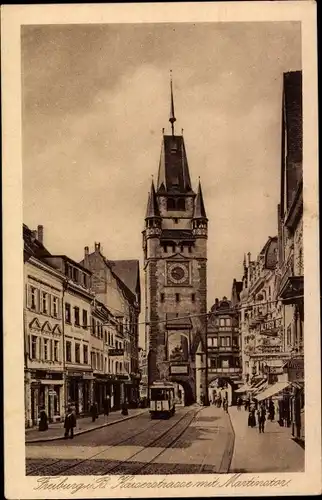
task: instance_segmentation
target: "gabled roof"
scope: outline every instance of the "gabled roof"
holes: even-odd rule
[[[202,192],[200,181],[199,180],[197,196],[195,200],[194,211],[194,215],[192,216],[196,219],[201,218],[207,218],[205,209],[204,204]]]
[[[184,194],[192,192],[188,163],[185,148],[183,136],[171,135],[164,135],[162,142],[161,153],[159,165],[157,188],[157,192],[161,194],[164,192],[175,194]]]
[[[46,249],[42,243],[36,238],[34,231],[30,230],[27,225],[23,224],[23,233],[24,249],[24,253],[27,258],[32,256],[40,260],[45,257],[51,256],[50,252]]]
[[[115,261],[107,260],[108,264],[110,265],[112,270],[118,277],[134,295],[140,292],[139,265],[139,260],[119,260]]]

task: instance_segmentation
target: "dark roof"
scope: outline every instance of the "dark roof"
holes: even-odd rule
[[[195,202],[194,209],[194,213],[193,217],[197,219],[198,218],[206,218],[206,212],[205,210],[203,198],[201,186],[200,182],[199,181],[198,187],[198,191],[197,196]]]
[[[302,71],[293,71],[284,73],[283,83],[284,91],[285,122],[287,135],[287,140],[288,158],[298,162],[302,162]]]
[[[154,184],[152,180],[151,188],[148,200],[146,215],[146,219],[152,217],[160,217],[160,215],[156,194]]]
[[[175,193],[184,193],[192,192],[191,183],[187,159],[183,137],[175,135],[164,135],[163,138],[159,166],[157,188],[158,193],[166,192]]]
[[[193,235],[192,230],[169,229],[168,229],[164,229],[161,235],[161,239],[174,240],[185,240],[189,239],[191,240],[195,239]]]
[[[126,286],[131,292],[135,295],[140,292],[139,269],[139,260],[119,260],[115,261],[107,260],[107,264],[111,267],[112,270],[117,276]]]
[[[277,265],[278,255],[278,240],[277,236],[273,236],[275,237],[269,237],[266,243],[260,253],[262,255],[264,255],[264,267],[271,270],[275,269]]]
[[[35,237],[36,232],[29,229],[28,225],[23,224],[23,234],[24,248],[24,252],[26,259],[31,256],[41,260],[45,257],[51,256],[50,252],[46,249],[42,243],[38,240],[36,236]]]
[[[82,270],[91,275],[92,273],[90,270],[80,263],[76,261],[65,255],[61,254],[51,254],[49,257],[52,259],[61,259],[66,262],[68,262],[74,266]],[[50,259],[46,260],[46,261],[50,262]],[[51,265],[54,267],[54,264]]]

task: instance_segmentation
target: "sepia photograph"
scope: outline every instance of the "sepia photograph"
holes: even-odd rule
[[[103,476],[101,487],[113,477],[129,496],[137,478],[153,476],[157,488],[182,476],[193,487],[209,477],[209,486],[249,486],[286,487],[295,473],[308,474],[307,450],[310,445],[308,403],[315,401],[319,412],[319,397],[308,391],[307,336],[319,336],[319,329],[308,328],[307,289],[311,294],[311,311],[318,307],[318,296],[310,284],[307,264],[318,251],[306,235],[311,220],[318,221],[318,207],[308,187],[318,176],[316,157],[306,154],[305,101],[307,94],[301,19],[206,20],[134,20],[85,22],[67,21],[61,15],[61,21],[21,22],[19,29],[20,101],[21,219],[16,221],[20,229],[21,284],[16,292],[21,295],[21,331],[15,335],[21,346],[19,374],[20,435],[24,432],[23,454],[25,478],[33,480],[35,498],[51,498],[54,494],[71,495],[66,483],[80,476]],[[107,495],[106,490],[85,491],[80,488],[75,495]]]

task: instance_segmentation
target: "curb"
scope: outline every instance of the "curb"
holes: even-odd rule
[[[81,430],[74,432],[74,437],[83,434],[93,431],[125,421],[131,419],[135,418],[147,412],[144,409],[143,411],[134,415],[130,415],[111,422],[108,422],[100,425],[94,428],[87,429]],[[65,436],[61,435],[63,436],[43,438],[25,439],[25,444],[47,442],[59,440],[63,440]],[[63,432],[63,427],[62,429],[62,434]]]
[[[221,463],[219,468],[218,473],[229,473],[231,463],[233,456],[235,444],[235,433],[234,428],[232,424],[230,414],[228,410],[227,414],[228,420],[229,433],[228,431],[227,441]]]

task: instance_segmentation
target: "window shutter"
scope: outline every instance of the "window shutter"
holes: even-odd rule
[[[26,295],[26,302],[27,308],[30,308],[31,306],[31,287],[30,285],[26,285],[25,289]]]
[[[41,300],[40,289],[36,289],[36,294],[35,298],[36,302],[36,311],[40,312],[41,310],[41,302],[40,302]]]

